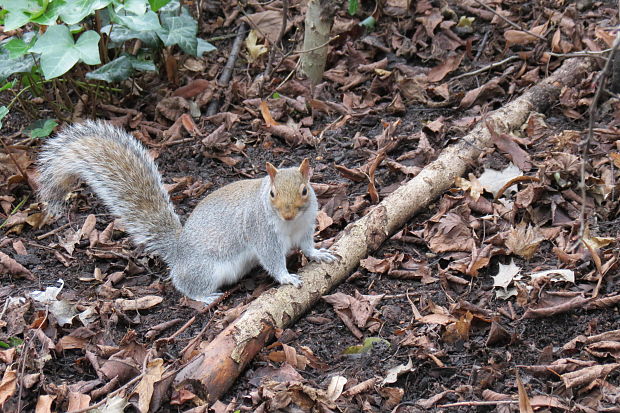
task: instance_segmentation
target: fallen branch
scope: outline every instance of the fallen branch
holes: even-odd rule
[[[272,336],[275,328],[284,328],[310,308],[324,294],[346,279],[358,266],[361,259],[377,249],[386,239],[397,231],[419,211],[453,185],[456,177],[462,175],[492,143],[491,135],[482,122],[456,144],[443,150],[438,159],[426,166],[418,175],[396,190],[362,218],[346,227],[331,249],[341,257],[336,263],[310,263],[298,272],[305,284],[299,289],[287,285],[267,291],[250,304],[246,312],[224,330],[175,376],[175,388],[186,387],[199,396],[214,401],[220,398],[246,366]],[[562,87],[574,84],[591,70],[590,59],[568,59],[552,76],[544,80],[504,107],[489,114],[486,118],[486,123],[493,122],[497,133],[505,133],[518,128],[525,122],[531,111],[542,111],[557,101]]]

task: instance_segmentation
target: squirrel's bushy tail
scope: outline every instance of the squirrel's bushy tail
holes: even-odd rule
[[[38,158],[40,175],[38,192],[40,200],[48,203],[48,213],[56,215],[62,211],[67,193],[71,191],[77,177],[86,182],[103,201],[113,214],[119,216],[135,242],[144,244],[149,251],[157,253],[169,262],[176,256],[177,240],[182,227],[179,218],[175,212],[162,182],[161,177],[154,162],[140,143],[125,131],[100,121],[88,121],[63,129],[57,136],[46,142]]]

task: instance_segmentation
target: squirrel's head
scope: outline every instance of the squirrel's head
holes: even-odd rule
[[[266,163],[266,169],[270,179],[270,191],[269,195],[271,204],[283,220],[290,221],[296,218],[300,211],[304,209],[308,203],[311,190],[309,182],[310,176],[310,168],[308,158],[304,159],[299,167],[288,168],[284,169],[278,169],[269,162]]]

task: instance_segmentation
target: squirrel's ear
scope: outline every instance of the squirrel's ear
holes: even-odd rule
[[[302,175],[304,178],[304,179],[308,180],[310,176],[310,167],[308,158],[305,158],[302,162],[300,166],[299,165],[299,170]]]
[[[274,180],[277,173],[277,171],[276,167],[271,164],[270,162],[266,162],[266,170],[272,181]]]

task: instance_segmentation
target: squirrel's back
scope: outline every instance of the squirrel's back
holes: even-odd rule
[[[143,244],[151,251],[160,254],[168,262],[176,256],[177,241],[181,228],[180,221],[174,210],[154,162],[145,149],[135,138],[119,128],[100,121],[87,121],[63,129],[58,135],[46,142],[38,158],[40,175],[38,192],[40,199],[48,204],[48,212],[55,215],[59,214],[64,207],[66,195],[71,191],[77,177],[87,183],[102,200],[112,213],[120,217],[127,230],[136,242]]]

